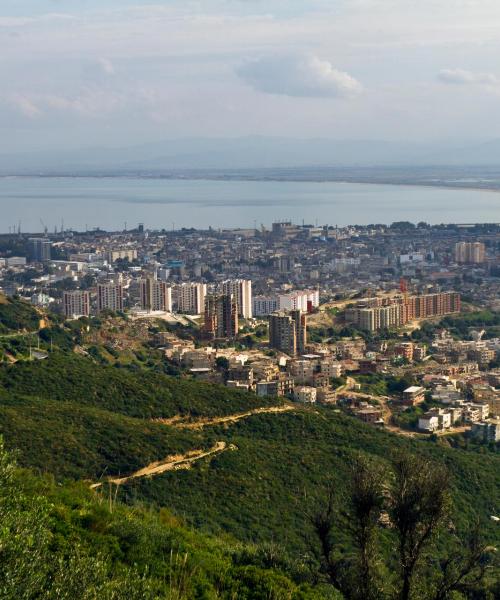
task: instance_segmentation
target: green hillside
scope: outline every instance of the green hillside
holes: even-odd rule
[[[266,400],[247,393],[218,386],[197,383],[190,380],[183,380],[148,371],[135,371],[97,364],[89,358],[58,352],[51,355],[46,361],[20,362],[14,365],[0,365],[0,385],[10,392],[30,396],[38,396],[52,400],[77,402],[79,405],[93,407],[137,418],[167,418],[175,415],[212,416],[231,414],[254,407],[276,404],[276,400]]]
[[[238,448],[237,452],[222,454],[206,464],[200,463],[189,471],[135,481],[123,487],[125,498],[143,498],[170,508],[196,526],[208,528],[212,531],[228,531],[247,541],[269,542],[278,539],[290,549],[306,551],[305,534],[308,528],[307,514],[324,496],[327,485],[331,484],[341,492],[345,487],[350,467],[358,452],[382,462],[399,450],[407,450],[445,464],[451,471],[456,525],[466,529],[478,514],[493,538],[499,532],[489,516],[498,514],[500,509],[500,456],[454,449],[427,441],[413,441],[370,427],[349,417],[324,409],[278,415],[259,415],[238,423],[227,430],[216,432],[219,438],[223,435]]]
[[[186,420],[213,419],[278,405],[277,401],[219,387],[148,372],[100,365],[89,358],[55,351],[47,360],[19,362],[0,366],[0,431],[8,448],[18,450],[20,464],[54,476],[56,482],[65,482],[64,489],[52,484],[43,492],[57,496],[57,502],[71,505],[57,509],[73,522],[60,524],[65,538],[78,514],[91,514],[88,523],[76,535],[91,544],[103,544],[107,551],[121,555],[137,551],[144,565],[155,558],[144,546],[135,551],[137,522],[127,539],[128,509],[120,505],[116,519],[111,513],[100,517],[98,507],[114,498],[140,511],[140,519],[167,508],[172,518],[198,530],[200,544],[221,543],[225,573],[239,572],[219,583],[207,576],[220,594],[193,592],[178,598],[323,598],[310,590],[301,596],[298,591],[301,581],[313,585],[317,580],[318,562],[311,550],[311,514],[324,504],[328,488],[333,488],[342,503],[352,475],[351,466],[362,455],[377,465],[386,465],[396,453],[406,452],[446,466],[451,475],[452,508],[450,521],[455,532],[467,532],[477,517],[486,540],[498,545],[498,525],[490,516],[500,514],[500,456],[492,451],[450,447],[446,441],[418,440],[401,437],[366,425],[331,408],[296,406],[287,412],[254,414],[236,422],[208,425],[199,430],[154,422],[154,418],[180,416]],[[228,450],[191,462],[190,468],[174,469],[152,476],[132,479],[120,486],[91,491],[87,481],[127,475],[174,454],[189,456],[189,452],[212,448],[216,441]],[[271,559],[240,559],[241,543],[270,548]],[[352,547],[348,518],[340,512],[336,542]],[[260,595],[244,595],[232,578],[248,580],[248,590],[261,589]],[[289,590],[283,595],[265,587],[277,578],[276,590]],[[198,570],[218,571],[203,560]],[[238,551],[228,549],[224,541],[227,535]],[[278,570],[267,574],[257,570],[271,566]],[[391,548],[390,532],[385,533],[387,547]],[[192,544],[197,545],[198,536],[190,533]],[[206,542],[213,535],[219,537],[219,542]],[[84,499],[74,500],[74,489]],[[81,480],[75,487],[67,480]],[[439,544],[447,546],[446,535]],[[110,530],[117,539],[107,537]]]
[[[14,297],[6,297],[0,293],[0,334],[24,330],[29,331],[37,330],[39,325],[40,316],[34,308],[26,302]]]
[[[54,473],[58,478],[95,479],[105,475],[127,474],[161,458],[194,448],[203,448],[209,445],[209,440],[193,433],[83,405],[73,402],[45,400],[4,393],[0,395],[0,432],[4,437],[8,448],[18,449],[19,461],[22,465],[32,467],[40,471]]]
[[[0,439],[0,547],[2,562],[0,572],[0,597],[6,600],[45,598],[49,600],[187,600],[234,600],[329,600],[341,597],[324,586],[305,582],[305,576],[295,564],[280,562],[268,548],[242,544],[231,538],[214,538],[190,530],[165,509],[158,513],[139,507],[129,508],[104,495],[95,494],[82,484],[64,487],[15,468],[11,458],[3,451]]]

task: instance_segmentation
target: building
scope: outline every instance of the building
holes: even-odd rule
[[[300,310],[287,312],[281,311],[271,314],[269,318],[269,345],[270,347],[290,355],[294,355],[305,352],[307,340],[307,318],[306,314],[302,314]]]
[[[279,298],[276,296],[265,296],[262,295],[253,297],[253,316],[257,317],[262,316],[267,316],[274,312],[279,311]]]
[[[29,238],[29,253],[30,259],[34,262],[46,262],[50,261],[51,257],[51,248],[52,244],[50,240],[46,238]]]
[[[430,318],[436,316],[441,316],[461,311],[460,294],[455,292],[443,292],[439,293],[411,296],[401,296],[384,300],[384,305],[380,299],[361,301],[357,306],[346,310],[345,315],[346,323],[351,323],[364,330],[373,331],[385,328],[389,329],[398,327],[416,319]]]
[[[40,292],[32,295],[30,299],[31,304],[35,306],[47,308],[53,300],[49,295],[42,292]]]
[[[9,257],[5,258],[6,266],[10,268],[22,267],[26,266],[27,261],[26,257],[11,256],[13,257]]]
[[[98,312],[102,312],[104,310],[119,311],[123,311],[123,287],[121,283],[116,283],[111,282],[107,283],[98,283],[97,288],[97,308]]]
[[[293,379],[282,374],[278,378],[270,381],[264,381],[256,383],[256,392],[258,396],[274,396],[285,397],[293,394],[294,388],[294,383]]]
[[[234,297],[231,295],[219,294],[221,295],[207,295],[205,299],[205,310],[203,331],[206,337],[212,338],[235,338],[238,332],[238,308]]]
[[[200,283],[184,283],[177,287],[178,297],[178,310],[183,313],[199,315],[203,313],[205,304],[205,299],[207,291],[207,287],[206,284]]]
[[[110,250],[106,252],[106,259],[108,263],[113,263],[119,260],[130,262],[136,261],[138,255],[137,253],[137,249],[133,248],[125,248],[123,249],[118,249]]]
[[[236,279],[234,280],[227,280],[222,283],[222,293],[225,295],[231,295],[233,296],[238,308],[238,315],[243,318],[252,318],[252,280]]]
[[[479,264],[485,262],[485,256],[486,256],[484,243],[480,242],[459,242],[455,244],[454,253],[456,262],[460,264]]]
[[[300,310],[303,312],[311,312],[313,308],[319,307],[319,290],[301,290],[279,295],[278,310]]]
[[[396,356],[403,358],[409,362],[413,362],[414,350],[414,346],[412,342],[401,342],[395,346],[394,351]]]
[[[449,429],[453,423],[453,417],[451,412],[443,409],[436,408],[431,410],[419,417],[418,424],[418,429],[425,432],[430,433],[439,430]]]
[[[165,282],[157,280],[152,277],[147,277],[139,281],[140,300],[141,308],[150,312],[155,311],[172,312],[172,298],[171,289]]]
[[[496,442],[500,441],[500,420],[496,419],[494,420],[477,422],[472,424],[471,430],[471,434],[475,437],[480,439],[485,442]]]
[[[423,402],[425,398],[425,391],[423,387],[417,386],[411,386],[403,391],[403,403],[410,406]]]
[[[317,392],[316,388],[308,386],[297,386],[294,391],[294,399],[299,402],[306,403],[315,403],[317,398]]]
[[[63,309],[64,315],[68,318],[78,318],[84,316],[89,316],[90,312],[90,295],[88,291],[77,290],[73,291],[65,291],[63,294]]]

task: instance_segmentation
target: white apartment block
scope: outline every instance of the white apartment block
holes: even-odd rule
[[[309,303],[313,308],[319,306],[319,290],[301,290],[299,291],[294,291],[286,294],[282,294],[278,296],[279,310],[300,310],[303,312],[307,313]]]
[[[278,311],[279,307],[279,301],[277,296],[255,296],[253,299],[253,315],[257,317],[260,316],[266,316]]]
[[[236,279],[234,280],[227,280],[222,283],[222,291],[224,295],[233,295],[238,307],[238,316],[245,318],[252,318],[252,280]]]
[[[178,299],[178,310],[183,313],[199,315],[203,313],[205,304],[205,298],[207,291],[207,285],[202,283],[184,283],[177,287]]]

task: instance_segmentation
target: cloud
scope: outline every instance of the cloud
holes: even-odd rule
[[[295,97],[350,97],[361,92],[362,86],[357,80],[347,73],[334,68],[330,62],[311,55],[303,56],[269,56],[250,61],[239,67],[237,74],[246,82],[257,90],[265,93],[285,95]]]
[[[38,107],[36,103],[26,96],[19,94],[13,94],[9,99],[8,103],[15,109],[24,116],[30,119],[36,119],[42,115],[42,110]]]
[[[488,73],[477,73],[461,69],[443,69],[438,74],[438,79],[442,82],[447,84],[462,85],[496,85],[500,83],[498,78],[494,74]]]
[[[98,62],[98,65],[103,73],[107,75],[112,75],[115,73],[115,69],[113,64],[109,59],[105,58],[99,58],[97,62]]]

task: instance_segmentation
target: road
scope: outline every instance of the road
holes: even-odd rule
[[[229,449],[237,449],[232,445],[228,445],[223,441],[217,441],[213,447],[208,450],[192,450],[183,455],[175,455],[167,457],[161,461],[153,462],[128,476],[120,478],[109,478],[103,481],[92,484],[90,489],[96,489],[100,487],[105,483],[114,484],[118,486],[128,482],[133,479],[155,476],[163,473],[169,471],[189,469],[193,463],[202,459],[213,456]]]
[[[299,409],[298,405],[291,405],[287,404],[282,406],[263,407],[242,413],[219,417],[199,419],[195,421],[189,419],[189,417],[176,416],[168,419],[164,419],[158,418],[153,421],[178,428],[195,430],[210,426],[214,426],[226,423],[234,423],[242,419],[261,414],[277,414]]]

